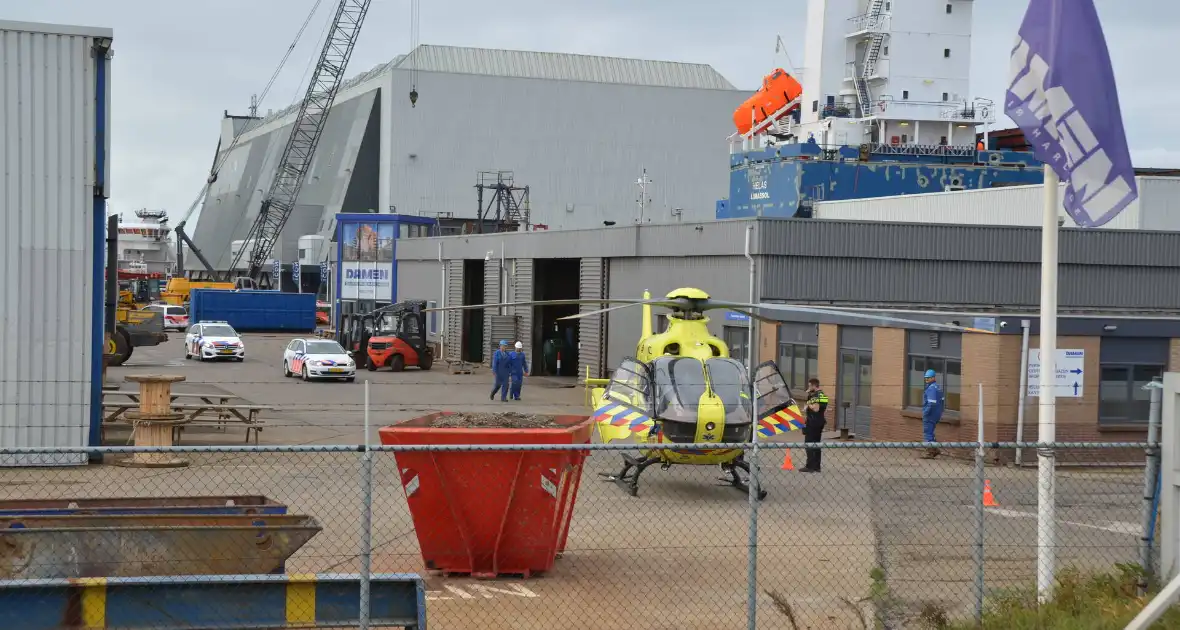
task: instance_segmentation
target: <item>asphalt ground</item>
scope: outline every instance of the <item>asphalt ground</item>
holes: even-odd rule
[[[374,454],[373,570],[418,572],[428,576],[428,609],[431,628],[595,628],[708,629],[745,627],[750,513],[747,495],[717,482],[718,470],[702,467],[649,468],[635,498],[598,476],[619,468],[618,453],[594,453],[586,462],[566,550],[549,574],[484,581],[425,572],[394,455]],[[758,628],[872,628],[875,609],[897,618],[916,619],[924,608],[969,615],[975,592],[973,467],[969,461],[917,459],[917,452],[894,449],[827,450],[822,474],[810,475],[781,469],[783,449],[768,448],[759,455],[769,496],[758,506]],[[358,453],[189,454],[187,468],[146,470],[107,465],[78,469],[0,470],[0,497],[265,495],[315,519],[322,530],[287,561],[287,572],[352,572],[360,569],[361,457]],[[306,383],[282,376],[281,355],[289,337],[248,335],[246,362],[217,364],[184,360],[179,335],[163,347],[138,349],[127,365],[109,370],[109,383],[136,372],[186,375],[176,391],[234,394],[251,403],[274,406],[261,440],[264,445],[359,444],[364,438],[363,383]],[[489,401],[490,378],[486,371],[450,376],[442,365],[432,371],[362,372],[359,379],[369,378],[371,439],[376,444],[376,427],[443,409],[471,411],[510,408],[533,413],[585,413],[582,391],[556,379],[527,379],[521,403]],[[1100,470],[1059,472],[1059,564],[1101,567],[1136,559],[1141,471]],[[1035,470],[987,469],[998,506],[986,511],[984,573],[988,593],[1032,583],[1035,573]],[[226,430],[185,431],[184,444],[241,444],[245,431],[232,425]],[[171,563],[199,562],[212,550],[197,545],[172,551]],[[872,599],[874,568],[883,570],[886,589]],[[129,435],[111,430],[107,443],[126,444]],[[801,465],[805,452],[795,447],[792,460]],[[477,478],[468,491],[484,491]]]

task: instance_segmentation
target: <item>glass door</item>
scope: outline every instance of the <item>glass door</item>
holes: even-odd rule
[[[839,370],[839,402],[840,426],[846,427],[853,436],[863,439],[871,438],[872,376],[872,351],[866,350],[842,349]]]

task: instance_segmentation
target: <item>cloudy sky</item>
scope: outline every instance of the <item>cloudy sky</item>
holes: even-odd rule
[[[129,212],[140,207],[165,208],[175,219],[184,214],[198,193],[211,164],[223,111],[245,114],[252,95],[262,90],[316,0],[207,0],[200,2],[129,0],[39,0],[4,3],[1,19],[104,26],[115,30],[113,185],[112,211]],[[773,0],[744,19],[727,2],[699,0],[496,0],[428,0],[420,5],[419,43],[561,52],[709,63],[740,88],[756,89],[763,74],[777,66],[789,67],[784,54],[774,54],[775,36],[782,35],[795,66],[801,68],[806,0]],[[1180,166],[1180,130],[1163,122],[1164,112],[1180,99],[1180,84],[1166,80],[1175,49],[1176,24],[1180,24],[1180,3],[1173,0],[1097,0],[1114,64],[1129,143],[1137,166]],[[1007,58],[1027,0],[976,0],[971,82],[974,94],[1000,101],[1006,84]],[[374,0],[351,63],[350,77],[409,50],[410,0]],[[278,109],[300,98],[334,1],[325,0],[261,109]]]

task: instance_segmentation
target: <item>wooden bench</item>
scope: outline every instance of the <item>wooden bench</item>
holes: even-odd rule
[[[240,397],[226,394],[171,394],[172,410],[185,415],[185,421],[173,427],[173,440],[178,443],[185,427],[214,427],[222,430],[231,422],[239,422],[245,425],[247,444],[253,434],[255,444],[259,443],[259,435],[265,424],[259,419],[260,412],[272,410],[272,407],[252,404],[229,404],[229,400],[240,399]],[[104,402],[102,406],[104,413],[103,431],[105,439],[105,427],[109,424],[132,424],[124,420],[124,413],[138,408],[138,393],[123,391],[113,392],[107,391],[102,394],[121,395],[133,400],[129,402]],[[176,400],[181,398],[198,398],[202,403],[184,404],[175,404]]]

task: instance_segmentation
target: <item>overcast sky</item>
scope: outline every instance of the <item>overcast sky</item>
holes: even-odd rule
[[[316,0],[207,0],[200,2],[129,0],[41,0],[3,3],[0,19],[103,26],[115,29],[112,211],[128,212],[143,207],[162,208],[178,219],[195,199],[211,165],[223,110],[244,115],[253,93],[260,93]],[[708,63],[740,88],[754,90],[768,70],[788,64],[784,54],[774,54],[775,35],[781,34],[795,65],[801,68],[806,0],[775,0],[763,5],[749,5],[751,16],[739,18],[739,6],[713,0],[496,0],[426,0],[420,8],[419,43],[559,52]],[[1130,147],[1137,166],[1180,167],[1180,132],[1162,114],[1180,99],[1173,66],[1180,4],[1174,0],[1096,0],[1111,51]],[[1007,60],[1027,0],[976,0],[972,58],[972,92],[1000,103],[1006,86]],[[410,40],[410,0],[374,0],[351,62],[349,77],[408,51]],[[261,109],[278,109],[300,98],[335,0],[325,0]]]

